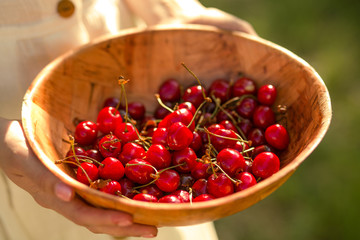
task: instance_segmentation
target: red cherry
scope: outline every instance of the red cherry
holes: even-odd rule
[[[283,150],[287,148],[289,144],[289,136],[287,131],[282,125],[278,124],[276,124],[269,126],[265,131],[265,138],[269,145],[279,150]]]
[[[220,174],[212,174],[208,179],[207,185],[207,189],[208,193],[218,198],[230,195],[234,192],[234,185],[232,181],[223,173],[218,173]]]
[[[256,146],[252,152],[252,158],[254,158],[258,155],[263,152],[274,152],[274,149],[268,145],[264,144],[262,145]]]
[[[235,192],[238,192],[246,189],[257,184],[257,182],[255,178],[251,173],[247,172],[242,172],[238,174],[237,174],[235,178],[236,179],[240,180],[240,182],[236,183],[235,186]]]
[[[260,128],[265,129],[269,126],[275,123],[275,115],[272,109],[268,106],[263,105],[259,105],[255,110],[253,114],[253,122],[255,126]]]
[[[192,103],[190,102],[182,102],[184,103],[180,103],[178,107],[179,107],[179,109],[183,108],[188,109],[194,116],[196,112],[196,109]]]
[[[267,84],[262,86],[258,89],[257,96],[258,100],[261,104],[268,105],[273,105],[276,99],[277,94],[277,90],[276,89],[273,85],[269,84]]]
[[[203,144],[201,135],[200,135],[198,131],[194,131],[193,134],[193,139],[190,145],[188,146],[191,148],[196,152],[200,150]]]
[[[98,148],[101,154],[104,158],[109,157],[113,157],[117,158],[119,155],[121,151],[121,144],[119,139],[115,136],[111,134],[108,134],[101,138],[101,139],[99,142],[99,146]]]
[[[102,193],[103,192],[110,194],[115,195],[121,194],[121,186],[119,182],[113,180],[108,182],[107,182],[105,186],[99,189]]]
[[[181,122],[186,126],[187,126],[192,122],[192,123],[189,127],[189,128],[192,132],[195,128],[195,121],[192,121],[193,119],[193,115],[190,110],[189,110],[185,108],[181,108],[183,109],[178,109],[168,115],[159,123],[158,127],[160,128],[164,127],[165,128],[169,128],[172,124],[177,122]]]
[[[242,78],[237,79],[232,87],[232,96],[235,97],[239,97],[246,94],[250,94],[254,95],[256,92],[256,85],[254,81],[252,79],[244,77],[240,77]]]
[[[253,124],[251,120],[247,119],[241,119],[240,124],[239,122],[238,126],[244,135],[245,136],[247,136],[253,127]]]
[[[255,158],[252,164],[252,171],[254,175],[254,176],[259,177],[264,179],[269,177],[273,175],[275,173],[279,171],[280,167],[280,161],[279,159],[274,153],[270,152],[263,152],[258,155]]]
[[[116,108],[112,107],[106,107],[102,109],[101,109],[99,113],[98,112],[97,120],[98,128],[101,132],[105,134],[109,134],[110,132],[114,132],[115,129],[117,125],[118,124],[122,122],[122,120],[121,116],[119,112]]]
[[[144,104],[139,102],[131,102],[129,103],[128,104],[128,113],[133,119],[138,120],[142,120],[145,116],[145,109],[146,111]]]
[[[217,157],[217,161],[222,170],[226,172],[230,177],[233,177],[238,173],[243,170],[246,166],[245,160],[243,156],[237,151],[233,149],[229,148],[225,148],[218,153]]]
[[[172,195],[167,195],[165,196],[161,198],[160,198],[158,202],[161,203],[182,203],[182,202],[179,198],[179,197]]]
[[[85,146],[93,144],[96,141],[98,132],[97,126],[94,122],[90,121],[81,121],[76,127],[74,137],[76,142],[80,144]]]
[[[216,199],[216,197],[215,197],[210,194],[204,194],[200,195],[193,199],[193,202],[200,202],[212,200]]]
[[[147,151],[146,154],[145,160],[147,161],[158,170],[166,168],[170,166],[171,164],[171,155],[164,145],[158,144],[152,144]]]
[[[156,184],[152,184],[147,186],[146,186],[139,189],[139,192],[152,195],[156,197],[158,199],[162,197],[163,197],[164,193],[164,192],[157,187]]]
[[[191,189],[192,189],[192,194],[194,198],[203,194],[209,193],[207,191],[207,180],[205,179],[198,179],[193,185]]]
[[[154,196],[150,194],[142,193],[138,193],[140,194],[136,194],[132,199],[134,200],[148,202],[158,202],[158,199]]]
[[[224,120],[220,122],[220,125],[224,126],[225,129],[228,129],[234,131],[236,134],[238,131],[234,124],[229,120]]]
[[[114,132],[114,135],[118,137],[120,140],[122,144],[124,144],[128,142],[134,141],[138,139],[138,131],[131,123],[127,122],[123,122],[119,124],[118,124]]]
[[[83,148],[78,146],[74,146],[74,151],[73,151],[72,147],[66,154],[66,160],[74,163],[75,164],[70,164],[70,166],[75,168],[78,167],[77,162],[74,156],[74,152],[75,152],[75,157],[76,155],[79,160],[84,159],[84,156],[86,156],[86,152]]]
[[[166,101],[173,102],[179,101],[181,93],[181,87],[178,81],[174,79],[168,79],[161,84],[158,91],[160,97],[162,101]]]
[[[124,175],[124,167],[122,163],[117,159],[113,157],[106,157],[101,163],[103,164],[99,166],[99,176],[103,179],[109,179],[117,181],[123,177]]]
[[[85,155],[89,158],[96,160],[98,162],[104,161],[102,160],[104,159],[99,150],[95,149],[88,149],[85,153]]]
[[[194,106],[197,109],[204,100],[203,93],[203,88],[199,85],[194,85],[196,86],[192,86],[186,89],[182,97],[183,101],[186,102],[191,102]]]
[[[155,110],[154,113],[154,118],[158,119],[162,119],[164,118],[171,113],[169,110],[160,105],[158,105]],[[164,104],[170,108],[172,108],[173,107],[171,103],[167,102],[163,102]]]
[[[196,179],[207,178],[213,173],[211,171],[211,167],[210,163],[207,163],[197,162],[195,166],[191,171],[191,175]]]
[[[212,97],[213,96],[216,98],[220,99],[221,104],[222,103],[226,102],[229,98],[230,92],[230,85],[228,81],[223,79],[216,79],[216,80],[212,82],[208,90],[208,96]]]
[[[116,97],[110,97],[106,99],[103,104],[103,108],[108,107],[112,107],[116,108],[119,104],[120,103],[120,99]]]
[[[146,153],[143,147],[137,143],[129,142],[122,147],[122,150],[118,158],[124,166],[131,160],[137,158],[141,159],[145,158]]]
[[[234,131],[227,129],[218,129],[213,133],[217,135],[212,135],[210,136],[211,142],[217,151],[220,151],[225,148],[232,148],[234,147],[236,143],[238,138]]]
[[[266,140],[265,139],[264,131],[262,129],[258,128],[254,128],[249,132],[248,137],[247,135],[249,141],[251,141],[251,146],[254,147],[259,146],[265,144]]]
[[[172,192],[176,190],[179,187],[180,183],[180,177],[178,172],[172,169],[168,169],[160,173],[159,177],[156,181],[155,183],[156,185],[161,190],[165,192]]]
[[[135,187],[135,183],[129,179],[124,177],[120,179],[119,182],[121,186],[121,194],[125,196],[125,197],[132,198],[136,193],[136,192],[133,188]]]
[[[90,183],[98,179],[99,177],[98,169],[94,164],[86,162],[82,162],[84,163],[81,163],[80,167],[78,167],[77,172],[76,179],[80,182],[87,185],[90,185]]]
[[[172,164],[173,166],[181,164],[182,165],[175,168],[178,172],[183,173],[190,173],[191,171],[195,166],[197,162],[196,161],[197,157],[196,154],[192,148],[187,147],[181,150],[175,151],[172,154]]]
[[[171,193],[171,195],[173,195],[177,197],[181,200],[181,202],[185,203],[190,202],[190,196],[189,192],[188,192],[184,190],[176,190],[176,191]]]
[[[181,150],[188,147],[192,142],[193,138],[193,134],[191,130],[185,125],[181,122],[176,122],[171,125],[168,130],[167,140],[167,144],[171,150]]]
[[[164,146],[167,146],[167,138],[168,132],[167,128],[161,127],[163,128],[156,128],[152,136],[152,144],[160,144]]]
[[[152,168],[150,163],[142,159],[133,159],[126,164],[125,169],[125,176],[134,182],[140,184],[146,184],[153,180],[152,175],[155,174],[155,170]]]
[[[246,118],[252,118],[253,115],[255,110],[258,105],[257,101],[255,99],[248,97],[242,100],[236,108],[236,111],[241,117]]]

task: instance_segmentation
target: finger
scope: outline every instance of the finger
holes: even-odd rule
[[[133,225],[126,227],[121,227],[101,226],[89,226],[88,229],[94,233],[102,233],[106,232],[110,235],[117,237],[130,236],[138,237],[151,238],[156,236],[158,231],[156,227],[138,224],[133,224]]]

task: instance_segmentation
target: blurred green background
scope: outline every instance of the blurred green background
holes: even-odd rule
[[[333,0],[304,0],[300,1],[284,0],[271,1],[265,0],[200,0],[205,6],[218,8],[250,22],[260,36],[286,48],[302,58],[315,68],[324,81],[328,88],[332,102],[333,117],[330,128],[322,142],[306,161],[299,168],[286,183],[264,200],[241,212],[215,222],[220,240],[260,239],[265,240],[289,240],[360,239],[360,158],[358,157],[360,146],[359,136],[360,132],[360,21],[360,1],[354,0],[337,1]]]

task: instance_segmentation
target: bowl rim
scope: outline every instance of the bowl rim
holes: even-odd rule
[[[33,151],[44,165],[57,177],[62,181],[75,189],[75,191],[85,191],[116,202],[134,207],[139,207],[154,210],[185,210],[214,208],[224,203],[237,200],[253,194],[276,183],[279,178],[283,179],[283,183],[293,174],[298,167],[315,149],[320,143],[326,134],[330,124],[332,115],[330,95],[324,82],[317,72],[304,60],[289,50],[263,38],[245,33],[241,32],[229,31],[210,26],[187,24],[177,24],[175,25],[166,25],[144,28],[134,28],[124,30],[115,35],[104,36],[92,42],[75,49],[69,51],[56,58],[43,68],[35,78],[24,96],[22,108],[22,123],[26,137]],[[303,65],[305,69],[315,76],[316,81],[320,83],[322,91],[326,100],[323,107],[324,116],[327,116],[319,126],[318,132],[315,138],[289,163],[281,168],[277,173],[253,186],[252,187],[236,193],[209,201],[201,202],[195,202],[191,204],[182,204],[150,203],[130,200],[107,194],[91,188],[77,181],[57,167],[53,161],[43,152],[39,144],[35,141],[35,137],[31,121],[31,113],[32,99],[37,85],[41,84],[45,79],[46,73],[55,68],[66,58],[93,45],[95,45],[113,38],[120,38],[130,35],[141,34],[150,32],[173,31],[187,31],[188,30],[231,34],[262,44],[279,51]]]

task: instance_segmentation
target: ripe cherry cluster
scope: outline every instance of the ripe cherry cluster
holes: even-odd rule
[[[127,102],[125,85],[128,80],[120,79],[119,83],[122,89],[120,98],[108,98],[99,112],[96,122],[85,120],[77,124],[74,135],[70,139],[71,147],[64,158],[57,163],[66,163],[73,167],[77,180],[92,187],[104,192],[140,201],[174,203],[205,201],[226,196],[250,187],[280,170],[279,152],[287,148],[289,141],[289,136],[285,127],[276,122],[276,115],[281,113],[273,107],[277,94],[276,88],[270,84],[263,85],[258,88],[252,79],[240,76],[234,83],[224,79],[215,79],[208,88],[203,87],[198,79],[198,83],[185,88],[176,79],[168,79],[160,85],[156,95],[159,105],[152,114],[147,114],[144,104],[137,102]]]

